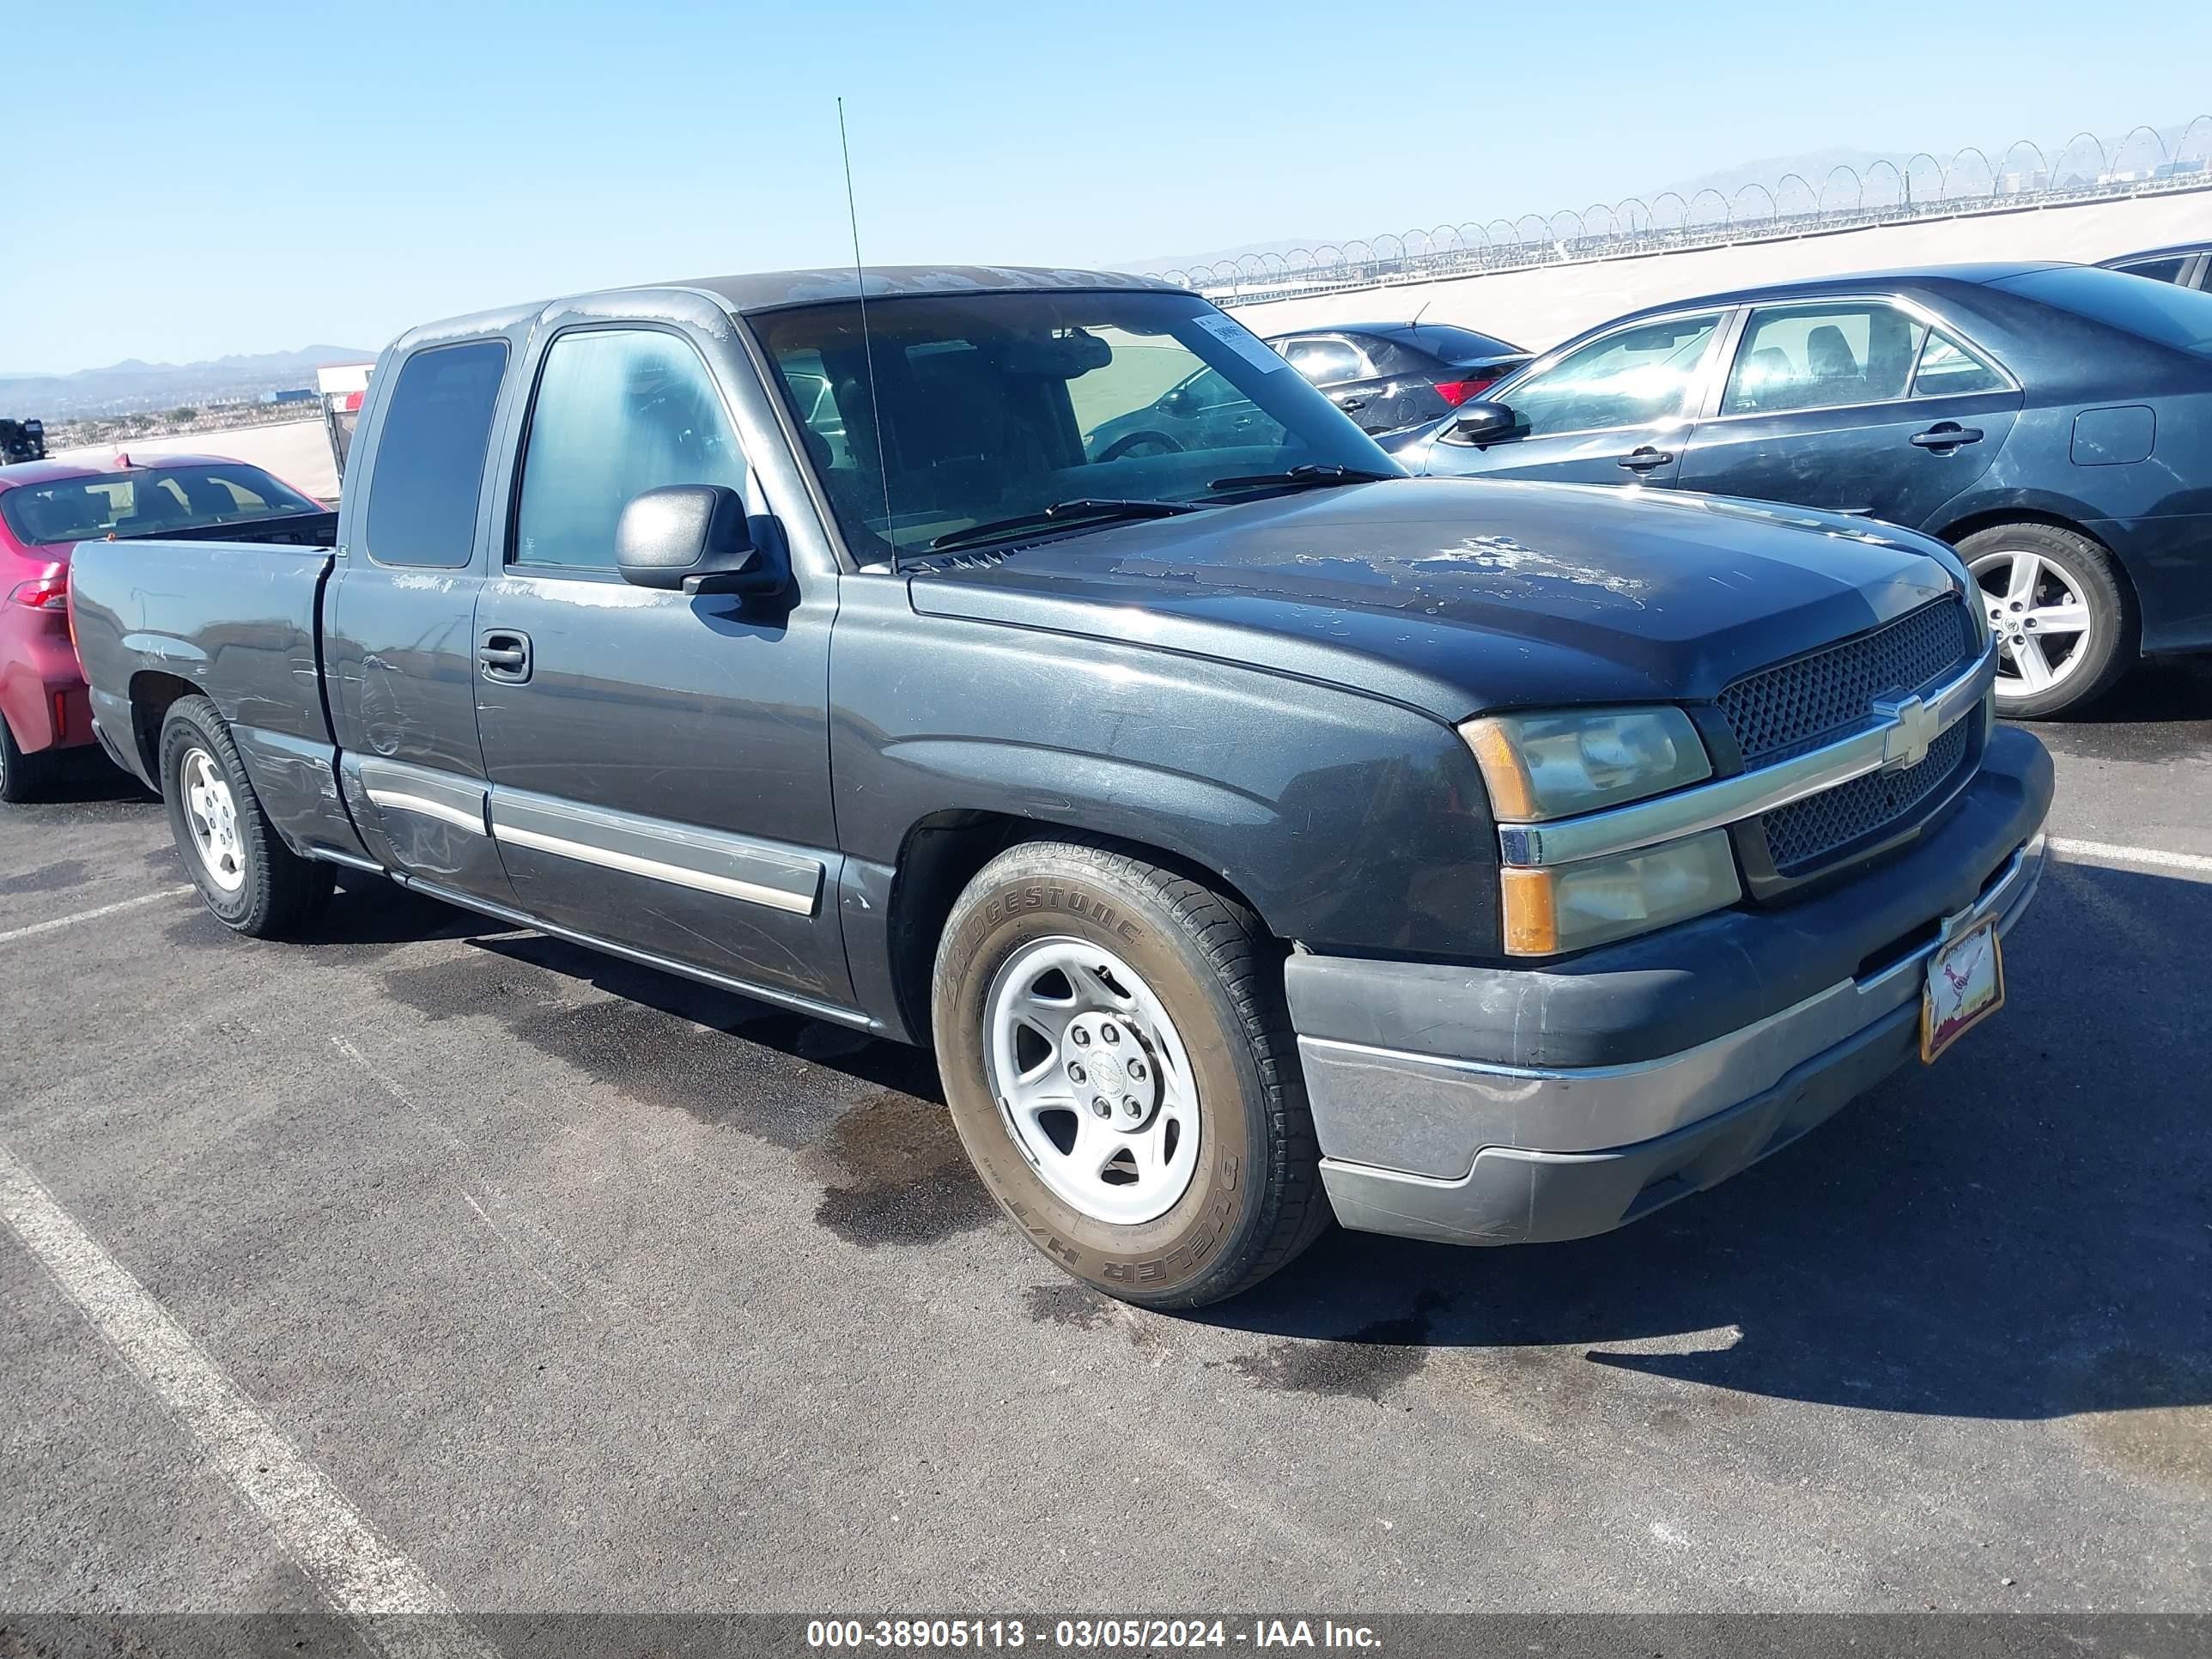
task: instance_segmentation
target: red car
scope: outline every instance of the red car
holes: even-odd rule
[[[84,681],[67,630],[67,563],[74,543],[103,537],[176,536],[204,528],[276,517],[325,514],[320,504],[258,468],[216,457],[166,454],[140,465],[122,455],[103,464],[47,460],[0,466],[0,801],[15,803],[33,798],[54,753],[94,741]]]

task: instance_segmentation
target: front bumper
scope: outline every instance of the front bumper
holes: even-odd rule
[[[2049,758],[2032,737],[2007,730],[1991,739],[1981,771],[1942,823],[1910,850],[1823,896],[1777,910],[1728,912],[1547,969],[1448,969],[1303,956],[1291,957],[1285,979],[1329,1194],[1340,1222],[1355,1229],[1466,1243],[1548,1243],[1603,1232],[1722,1180],[1793,1140],[1917,1054],[1922,978],[1945,921],[1955,930],[1993,917],[2004,933],[2023,915],[2040,878],[2051,779]]]

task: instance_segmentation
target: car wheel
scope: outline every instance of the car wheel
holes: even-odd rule
[[[1331,1218],[1280,987],[1280,952],[1249,910],[1200,883],[1107,846],[1038,842],[1012,848],[984,867],[957,902],[940,941],[932,991],[934,1040],[955,1126],[978,1173],[1010,1217],[1060,1269],[1115,1297],[1150,1307],[1192,1308],[1235,1295],[1288,1263]]]
[[[228,927],[255,938],[293,934],[311,923],[331,896],[335,872],[330,865],[295,854],[269,824],[224,723],[211,701],[193,696],[173,704],[163,724],[159,752],[163,793],[174,839],[209,909]]]
[[[1181,453],[1183,447],[1166,434],[1156,432],[1143,432],[1130,434],[1115,441],[1098,459],[1101,463],[1128,458],[1152,456]]]
[[[2108,553],[2090,538],[2038,522],[1985,528],[1961,540],[1958,549],[1980,589],[1979,600],[2001,650],[1996,690],[2000,714],[2036,720],[2078,708],[2110,687],[2125,671],[2135,654],[2136,619]]]
[[[27,756],[19,746],[3,717],[0,717],[0,803],[25,804],[39,799],[46,781],[45,757]]]

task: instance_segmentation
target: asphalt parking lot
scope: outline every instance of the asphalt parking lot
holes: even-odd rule
[[[16,1610],[312,1609],[311,1554],[270,1522],[252,1481],[301,1467],[398,1561],[464,1610],[1046,1608],[2178,1610],[2212,1601],[2212,672],[2146,675],[2100,718],[2054,729],[2061,852],[2008,952],[2010,1007],[1937,1066],[1899,1076],[1820,1132],[1725,1187],[1604,1239],[1486,1254],[1339,1234],[1252,1297],[1194,1316],[1133,1313],[1066,1282],[1006,1226],[964,1165],[926,1058],[356,881],[340,891],[320,944],[234,940],[187,894],[159,806],[88,770],[56,805],[0,811],[0,1185],[143,1287],[97,1326],[18,1226],[0,1234],[0,1606]],[[191,1353],[152,1384],[145,1358],[176,1330]]]

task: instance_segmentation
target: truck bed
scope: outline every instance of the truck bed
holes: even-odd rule
[[[98,733],[112,757],[160,793],[159,716],[179,696],[198,693],[212,700],[228,726],[265,811],[289,842],[360,856],[362,852],[340,797],[319,665],[321,596],[334,562],[335,514],[319,514],[150,538],[110,538],[77,544],[70,559],[70,618]]]

